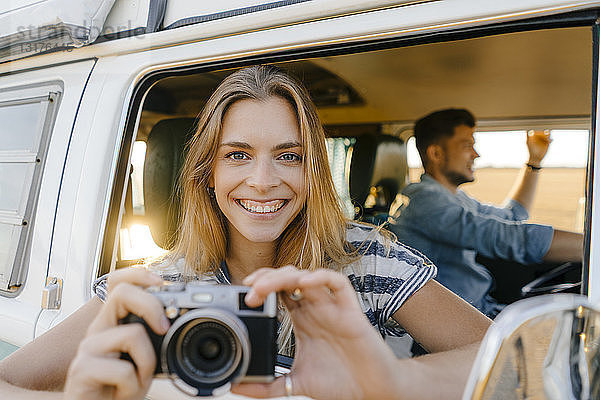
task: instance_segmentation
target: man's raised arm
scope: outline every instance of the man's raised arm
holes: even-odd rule
[[[551,140],[548,130],[542,131],[535,131],[531,130],[527,132],[527,145],[529,153],[529,158],[527,164],[522,168],[518,177],[509,193],[508,198],[516,201],[524,207],[529,212],[533,203],[538,180],[541,170],[541,163],[548,150]]]

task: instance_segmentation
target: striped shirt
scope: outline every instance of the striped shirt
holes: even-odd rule
[[[355,223],[351,223],[347,232],[347,240],[363,255],[360,259],[344,267],[342,271],[349,279],[358,296],[359,302],[363,311],[373,326],[377,328],[383,336],[402,336],[405,332],[391,317],[410,296],[436,275],[436,268],[426,257],[415,250],[397,241],[388,241],[373,227]]]
[[[370,226],[352,222],[348,224],[346,240],[357,250],[362,257],[340,269],[348,278],[357,294],[361,308],[372,325],[384,336],[403,336],[406,332],[391,317],[410,296],[436,275],[436,268],[426,257],[415,250],[396,241],[388,240],[376,229]],[[184,261],[180,260],[168,266],[162,266],[154,268],[166,281],[180,281],[184,279]],[[209,274],[193,278],[211,284],[231,284],[226,266],[223,262],[221,266],[214,274]],[[104,301],[107,295],[106,275],[94,282],[94,292]]]

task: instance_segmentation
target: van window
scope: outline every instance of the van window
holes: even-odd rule
[[[23,284],[26,268],[27,239],[32,228],[37,197],[49,137],[54,121],[60,94],[55,85],[50,86],[0,92],[0,263],[0,291],[15,291]]]
[[[545,224],[564,230],[582,232],[584,227],[585,191],[589,131],[582,129],[552,129],[550,133],[552,142],[543,163],[544,170],[540,175],[533,204],[530,213],[529,222]],[[480,131],[476,128],[475,137],[475,148],[480,156],[475,161],[475,180],[460,187],[469,195],[485,203],[502,204],[518,176],[520,170],[527,161],[526,130],[496,131]],[[411,182],[419,181],[423,168],[416,148],[414,136],[408,140],[409,177]]]
[[[332,176],[346,215],[351,218],[376,224],[393,222],[402,210],[402,189],[420,176],[418,157],[410,140],[414,121],[432,111],[449,107],[468,108],[478,119],[478,140],[482,143],[494,139],[488,156],[482,149],[477,182],[463,188],[481,201],[501,203],[524,161],[516,151],[526,151],[523,131],[530,129],[551,129],[555,140],[548,155],[546,159],[531,220],[570,230],[582,231],[585,205],[584,193],[589,143],[592,79],[592,37],[589,26],[528,31],[401,47],[385,47],[352,53],[291,60],[287,58],[275,63],[304,82],[315,104],[326,133]],[[125,193],[125,199],[113,204],[115,226],[106,237],[100,273],[142,262],[168,250],[177,238],[178,199],[177,178],[185,154],[185,145],[195,128],[195,118],[219,82],[234,70],[224,63],[222,69],[208,70],[164,71],[146,94],[141,107],[137,132],[131,132],[137,142],[129,158],[121,163],[132,167],[127,187],[114,188],[115,193]],[[516,266],[524,283],[533,280],[537,271]],[[495,165],[491,160],[497,159],[512,164]],[[566,156],[578,161],[571,164]]]

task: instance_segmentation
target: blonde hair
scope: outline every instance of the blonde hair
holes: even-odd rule
[[[169,258],[174,261],[184,256],[186,262],[187,274],[204,274],[216,272],[226,258],[228,238],[226,221],[215,200],[209,193],[209,181],[213,173],[215,158],[220,141],[223,119],[229,107],[236,102],[245,99],[263,101],[273,96],[286,100],[295,110],[300,130],[307,197],[305,205],[277,240],[274,267],[290,264],[302,269],[332,268],[339,269],[356,259],[357,255],[345,240],[347,222],[343,214],[333,183],[327,159],[325,136],[314,105],[303,86],[280,69],[272,66],[254,66],[236,71],[223,80],[214,92],[198,117],[195,134],[188,144],[187,154],[180,178],[181,214],[177,237]],[[279,336],[279,348],[288,354],[293,352],[291,345],[291,321],[285,312]]]

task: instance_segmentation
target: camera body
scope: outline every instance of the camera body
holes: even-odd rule
[[[245,286],[215,285],[198,282],[184,283],[177,282],[147,289],[160,300],[171,323],[171,327],[165,335],[156,335],[141,318],[131,313],[120,323],[142,323],[145,327],[153,345],[157,361],[155,377],[169,377],[179,389],[192,396],[207,396],[216,395],[228,391],[232,382],[271,382],[274,378],[277,349],[276,339],[277,331],[277,301],[275,292],[269,295],[262,306],[251,308],[246,305],[244,299],[250,288]]]

